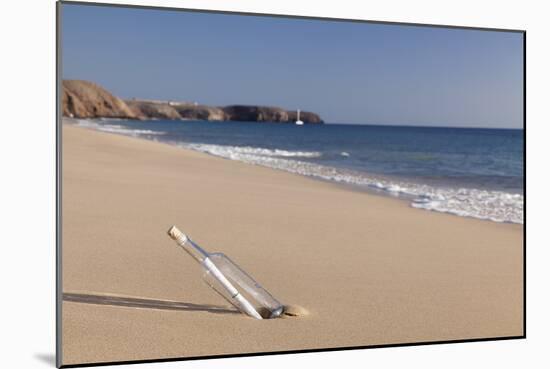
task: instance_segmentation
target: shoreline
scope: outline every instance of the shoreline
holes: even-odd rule
[[[241,162],[250,165],[259,166],[300,176],[318,181],[335,185],[348,190],[404,201],[411,208],[455,216],[499,223],[508,224],[515,224],[524,225],[523,216],[521,221],[504,220],[467,214],[461,214],[456,210],[452,210],[436,209],[423,206],[422,202],[418,203],[415,201],[425,195],[412,194],[405,192],[395,192],[389,189],[375,186],[348,182],[326,178],[316,174],[306,174],[294,172],[290,170],[271,166],[259,163],[252,163],[245,160],[234,159],[211,153],[210,152],[183,146],[177,143],[171,143],[144,137],[139,134],[128,134],[113,132],[109,132],[90,127],[81,127],[106,133],[119,135],[143,140],[156,142],[186,150],[188,150],[231,161]],[[418,186],[434,186],[428,183],[418,182],[410,178],[395,177],[381,174],[370,175],[371,180],[397,184],[406,183]],[[96,121],[106,122],[131,121],[127,119],[107,118],[85,119],[63,117],[62,122],[64,124],[78,125],[78,121],[89,122],[96,124]],[[476,191],[483,192],[488,191],[515,196],[520,195],[523,199],[524,193],[506,192],[502,190],[490,189],[480,189],[476,187],[459,187],[465,188],[470,191]],[[454,189],[454,187],[442,187],[443,190],[448,189]]]

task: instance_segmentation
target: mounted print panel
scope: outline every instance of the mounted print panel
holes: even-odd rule
[[[58,77],[59,209],[58,366],[196,358],[524,337],[524,32],[391,23],[61,2],[58,9],[59,44]]]

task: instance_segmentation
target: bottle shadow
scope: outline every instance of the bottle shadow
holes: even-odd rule
[[[151,309],[179,311],[203,311],[211,313],[224,314],[241,314],[238,310],[226,307],[206,304],[196,304],[192,303],[171,301],[131,297],[127,297],[111,295],[101,295],[78,293],[63,293],[63,301],[80,303],[126,307],[136,308]]]

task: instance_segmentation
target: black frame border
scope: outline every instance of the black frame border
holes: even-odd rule
[[[527,30],[482,27],[450,25],[383,21],[280,14],[246,12],[161,6],[122,4],[65,0],[57,0],[56,5],[56,135],[56,283],[56,368],[77,368],[99,366],[170,362],[181,361],[275,355],[325,352],[383,348],[418,346],[496,341],[526,339],[527,318],[526,269],[526,219],[527,202],[526,191],[527,158],[526,133],[526,77],[526,42]],[[523,34],[523,183],[524,187],[523,236],[523,335],[513,336],[477,338],[452,340],[426,341],[405,343],[342,347],[335,347],[312,349],[242,353],[236,354],[213,355],[135,360],[73,364],[63,365],[62,360],[62,212],[62,130],[61,122],[62,116],[61,108],[62,45],[62,8],[63,4],[74,5],[142,9],[187,12],[284,18],[341,22],[367,23],[372,24],[468,30],[519,33]]]

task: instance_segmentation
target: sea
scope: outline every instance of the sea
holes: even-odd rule
[[[452,128],[339,124],[307,125],[299,126],[291,124],[243,122],[170,121],[166,120],[140,121],[101,119],[97,120],[76,120],[76,124],[101,131],[153,140],[227,159],[271,168],[348,186],[355,189],[403,199],[415,208],[498,222],[524,223],[524,130],[511,129]]]

